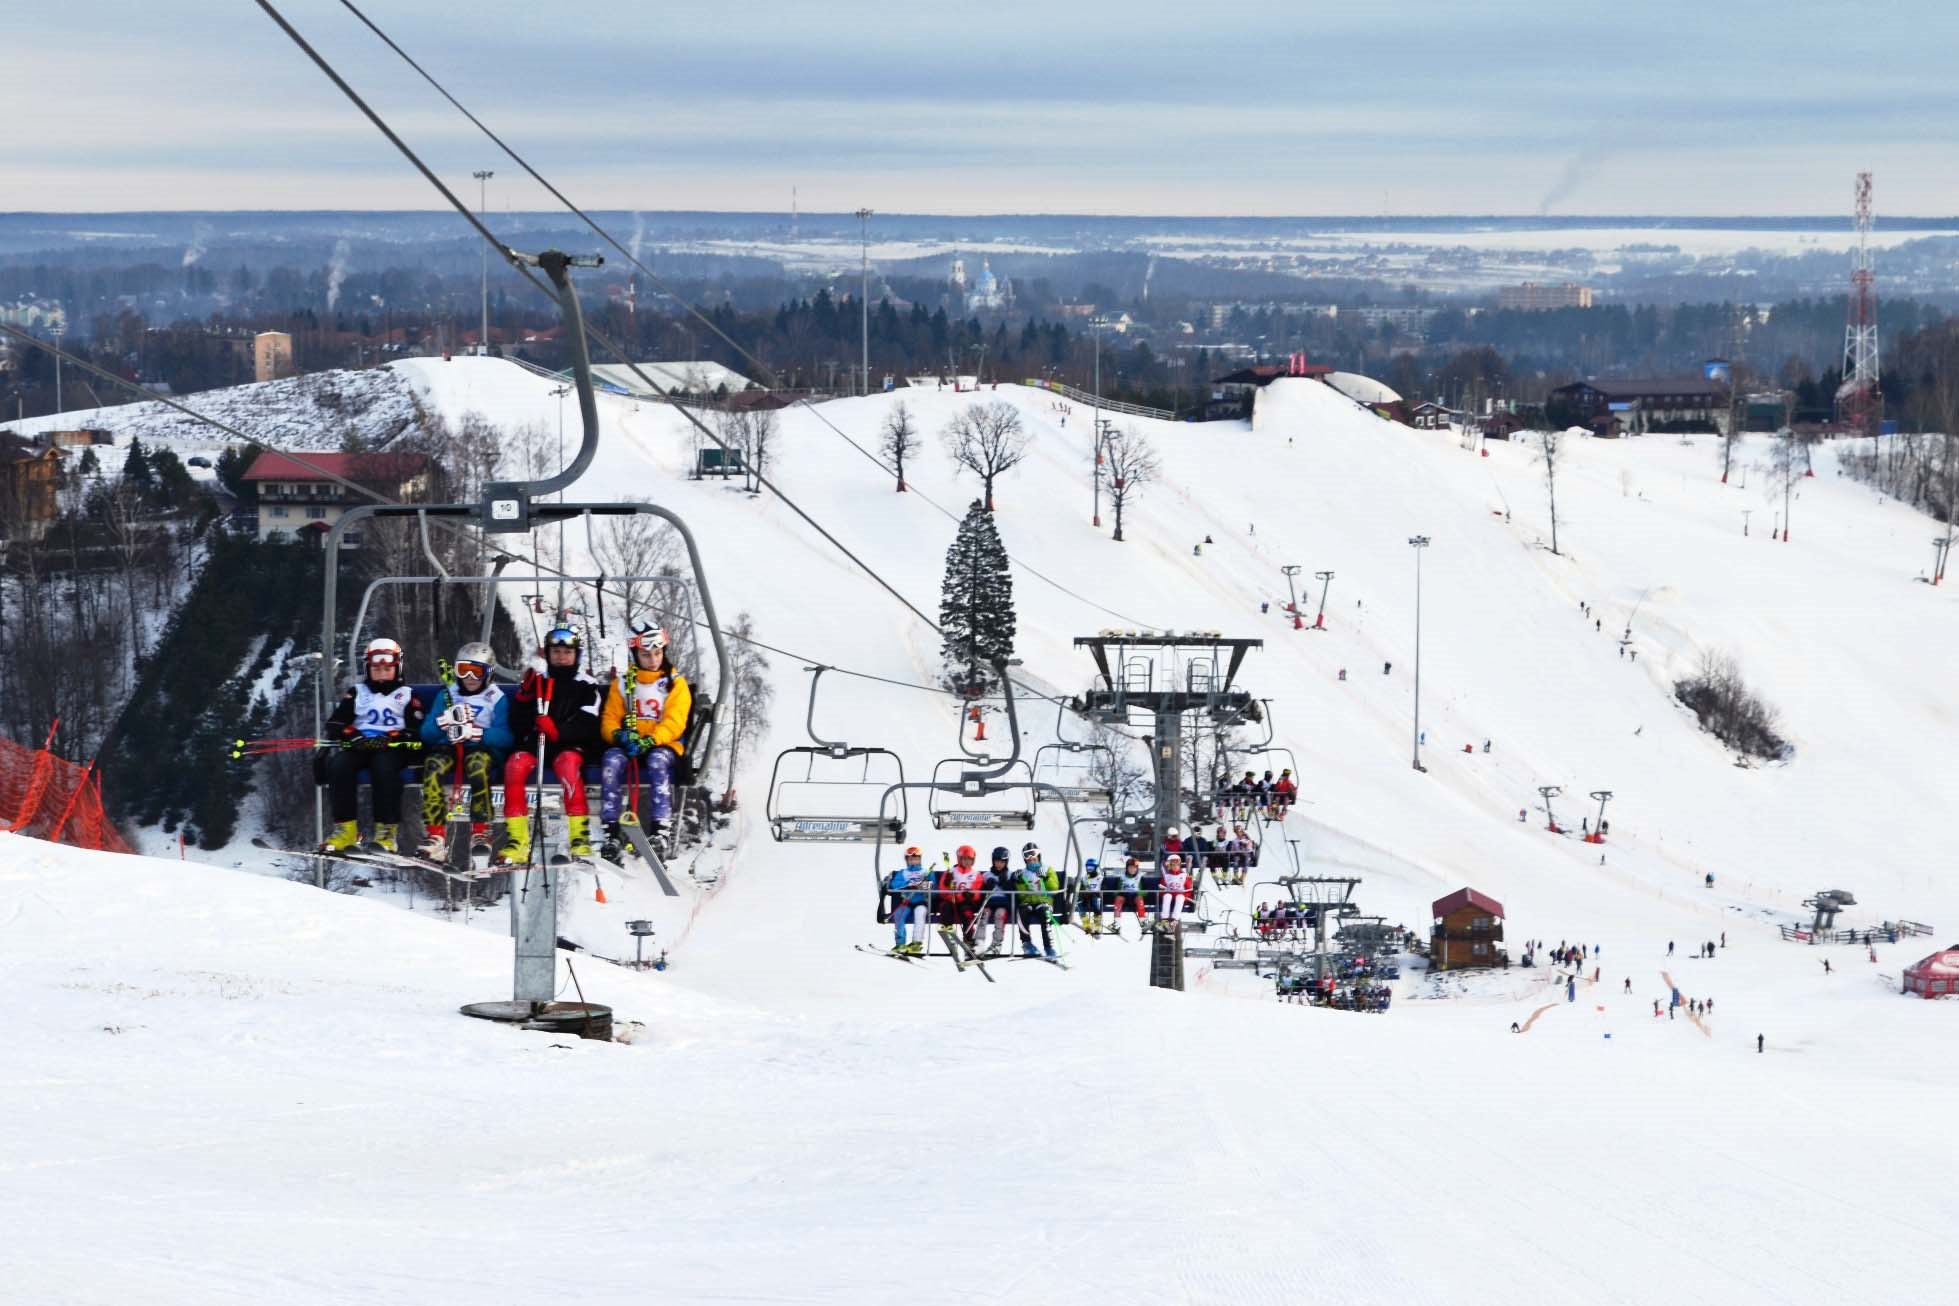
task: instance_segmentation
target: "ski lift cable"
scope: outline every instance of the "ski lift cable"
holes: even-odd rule
[[[456,98],[453,94],[350,0],[340,0],[343,6],[500,150],[648,280],[653,287],[670,298],[760,375],[761,379],[773,389],[781,389],[781,378],[753,353],[746,349],[697,307],[680,295],[629,249],[547,179],[518,152]],[[1133,626],[1153,626],[1084,596],[1009,554],[1010,562],[1059,591]],[[895,477],[897,472],[835,424],[805,397],[795,403],[812,414],[828,429],[886,474]],[[958,515],[920,490],[914,493],[949,520],[959,521]],[[622,360],[641,379],[653,384],[624,352],[606,342]],[[503,250],[481,222],[471,218],[479,233]],[[447,188],[435,183],[452,204],[458,203]],[[433,175],[417,161],[417,166],[434,182]],[[392,132],[387,132],[390,139],[406,152]],[[696,420],[694,424],[706,434],[705,427]],[[467,209],[458,204],[458,209],[467,215]]]
[[[268,0],[255,0],[299,48],[426,178],[463,218],[542,294],[550,292],[514,250],[504,246],[455,194],[441,182],[413,151],[278,11]],[[943,629],[890,583],[877,569],[866,563],[770,481],[758,474],[756,479],[816,531],[936,633],[943,635]],[[620,346],[600,331],[588,328],[587,336],[605,346],[658,394],[666,393],[636,365]],[[675,406],[701,434],[725,450],[729,446],[685,406]],[[1079,600],[1119,617],[1123,615],[1049,581]],[[1023,685],[1035,698],[1050,698]]]
[[[267,0],[255,1],[307,56],[384,135],[411,162],[465,220],[540,293],[553,294],[519,255],[496,239],[486,226],[439,180],[417,155]],[[759,472],[754,477],[807,524],[928,626],[944,634],[934,621],[781,490]],[[586,336],[607,348],[662,398],[668,394],[636,365],[621,347],[603,333],[588,327]],[[726,451],[730,445],[711,430],[688,408],[676,405],[676,409],[708,439]]]

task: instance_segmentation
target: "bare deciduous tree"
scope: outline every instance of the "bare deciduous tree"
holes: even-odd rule
[[[606,593],[617,596],[623,623],[628,628],[647,611],[654,586],[646,581],[626,578],[677,575],[681,546],[673,529],[658,519],[644,514],[609,516],[597,519],[592,550],[597,567],[606,577]]]
[[[774,688],[768,678],[769,660],[752,641],[754,635],[752,615],[745,610],[738,615],[735,626],[726,630],[732,666],[728,670],[724,692],[729,740],[728,784],[722,799],[722,806],[729,809],[734,805],[736,780],[741,752],[746,742],[766,729]]]
[[[724,410],[717,414],[716,421],[721,439],[730,447],[740,451],[745,465],[746,487],[751,494],[759,494],[778,431],[777,412],[771,409],[741,408]]]
[[[1545,473],[1551,532],[1551,552],[1555,555],[1559,554],[1558,533],[1558,511],[1556,501],[1556,479],[1560,461],[1564,436],[1561,431],[1547,430],[1537,434],[1538,454]]]
[[[893,463],[897,479],[896,492],[906,492],[905,469],[906,459],[918,450],[921,444],[916,425],[906,404],[900,400],[886,419],[882,429],[881,453]]]
[[[1111,436],[1104,444],[1105,465],[1111,480],[1111,498],[1114,515],[1114,541],[1124,541],[1123,520],[1125,505],[1139,495],[1142,488],[1159,478],[1160,462],[1154,450],[1145,438],[1126,428],[1121,433]]]
[[[993,490],[996,479],[1024,459],[1029,440],[1017,411],[1008,401],[995,401],[971,406],[949,422],[942,434],[948,452],[956,463],[981,478],[983,499],[989,512],[995,509]]]

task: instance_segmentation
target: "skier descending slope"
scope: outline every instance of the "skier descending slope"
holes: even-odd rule
[[[890,918],[894,928],[894,954],[922,955],[927,917],[927,891],[931,876],[923,869],[921,849],[913,845],[905,850],[903,865],[892,872],[887,880],[887,889],[890,899]],[[912,928],[913,937],[908,939],[908,926]]]
[[[325,768],[335,828],[323,844],[323,852],[344,852],[358,844],[358,773],[365,767],[370,777],[375,824],[371,844],[385,853],[397,853],[402,793],[401,770],[417,759],[424,706],[402,676],[402,649],[394,639],[376,638],[363,651],[363,678],[345,693],[327,723],[328,732],[340,735],[341,747],[330,755]]]
[[[1042,864],[1040,848],[1030,840],[1022,848],[1023,866],[1014,874],[1015,912],[1023,957],[1036,957],[1029,926],[1038,923],[1042,941],[1042,955],[1049,959],[1057,957],[1051,934],[1053,895],[1060,887],[1059,876],[1051,869]]]
[[[491,777],[514,745],[509,725],[509,698],[490,678],[494,658],[489,645],[473,641],[459,648],[453,667],[455,683],[440,690],[421,728],[424,747],[422,810],[427,837],[419,852],[430,861],[443,862],[448,850],[446,786],[460,754],[463,774],[470,789],[471,843],[488,845]]]
[[[505,814],[508,839],[498,859],[504,865],[526,864],[531,858],[528,781],[542,754],[562,785],[568,830],[568,851],[573,858],[590,857],[589,822],[582,773],[586,758],[597,754],[600,742],[598,713],[603,690],[599,683],[579,669],[582,639],[577,630],[562,626],[547,632],[542,652],[546,670],[528,670],[513,699],[508,721],[517,746],[505,766]]]
[[[684,747],[681,742],[691,711],[691,690],[685,677],[669,663],[671,644],[665,630],[643,623],[636,626],[630,644],[633,666],[624,681],[616,681],[607,689],[600,717],[601,736],[613,745],[603,754],[601,812],[606,834],[601,854],[616,863],[622,859],[620,820],[625,779],[631,762],[636,758],[652,791],[652,835],[657,836],[673,817],[672,769]]]

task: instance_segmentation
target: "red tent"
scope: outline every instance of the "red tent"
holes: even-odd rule
[[[1959,945],[1938,951],[1907,967],[1904,972],[1903,991],[1929,998],[1959,994]]]

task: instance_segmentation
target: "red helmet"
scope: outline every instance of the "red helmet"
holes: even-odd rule
[[[971,845],[963,844],[957,849],[956,859],[963,862],[977,861],[977,850]]]
[[[917,846],[909,846],[904,851],[903,855],[907,858],[917,856],[922,856],[921,849]]]

